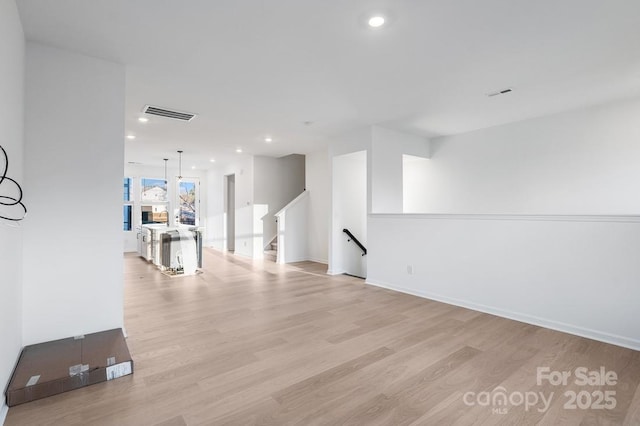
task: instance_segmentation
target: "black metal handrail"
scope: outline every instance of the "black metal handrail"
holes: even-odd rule
[[[347,241],[353,241],[363,252],[362,256],[363,256],[367,254],[367,250],[364,246],[347,228],[343,229],[343,232],[348,235],[350,239]]]

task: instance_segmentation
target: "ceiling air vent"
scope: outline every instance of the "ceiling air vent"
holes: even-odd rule
[[[197,115],[191,113],[176,111],[154,106],[146,105],[143,109],[144,113],[178,120],[185,121],[191,121]]]
[[[488,97],[492,97],[509,93],[513,91],[513,89],[511,88],[507,88],[505,89],[487,94]]]

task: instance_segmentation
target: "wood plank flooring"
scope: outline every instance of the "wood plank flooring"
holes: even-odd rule
[[[135,255],[125,255],[125,325],[135,366],[134,375],[11,408],[5,425],[398,425],[558,425],[640,425],[640,352],[606,344],[370,286],[353,277],[324,275],[326,266],[309,262],[283,266],[269,262],[253,261],[205,249],[205,272],[195,277],[168,278]],[[616,386],[578,386],[573,373],[565,386],[536,382],[537,367],[574,372],[578,366],[597,371],[602,366],[618,374]],[[602,391],[615,391],[615,409],[588,409]],[[547,410],[541,401],[527,408],[519,401],[541,395],[552,400]],[[581,395],[575,410],[566,408],[567,391]],[[506,404],[501,405],[500,392],[507,396]]]

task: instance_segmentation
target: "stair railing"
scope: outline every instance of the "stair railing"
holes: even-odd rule
[[[362,251],[363,252],[362,256],[364,256],[367,254],[367,250],[364,246],[349,230],[345,228],[343,231],[350,239],[347,241],[349,242],[353,241]]]

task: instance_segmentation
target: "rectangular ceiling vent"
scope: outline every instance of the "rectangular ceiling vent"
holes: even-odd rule
[[[492,97],[509,93],[513,91],[513,89],[511,88],[507,88],[505,89],[487,94],[488,97]]]
[[[168,118],[174,119],[182,121],[190,121],[197,116],[194,114],[186,112],[177,111],[149,105],[145,105],[143,109],[144,113],[158,116]]]

